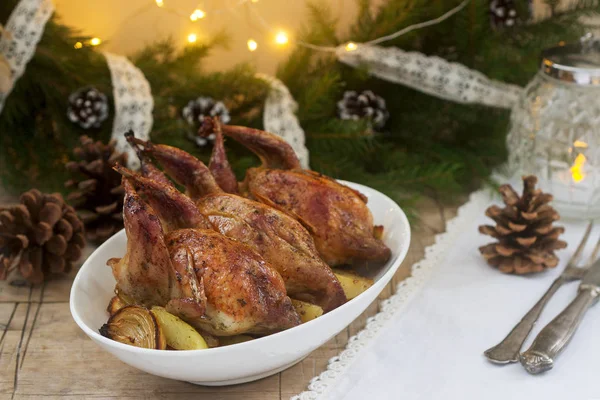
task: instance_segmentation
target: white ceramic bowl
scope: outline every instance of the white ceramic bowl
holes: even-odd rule
[[[158,376],[205,385],[227,385],[252,381],[274,374],[295,364],[344,329],[363,312],[389,282],[405,257],[410,244],[410,227],[405,215],[398,205],[386,196],[375,190],[358,184],[344,182],[367,196],[369,200],[368,205],[374,216],[374,223],[384,225],[384,241],[392,251],[392,259],[382,267],[363,272],[374,278],[375,284],[359,296],[336,309],[312,321],[282,332],[243,343],[213,349],[185,351],[168,351],[144,349],[119,343],[101,336],[97,331],[108,319],[106,307],[113,294],[115,283],[110,268],[105,265],[108,258],[124,256],[126,249],[126,236],[123,230],[111,237],[89,257],[78,272],[71,290],[70,307],[73,318],[79,326],[93,341],[125,363],[144,371]]]

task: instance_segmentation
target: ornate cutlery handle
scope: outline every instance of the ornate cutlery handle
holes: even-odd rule
[[[519,361],[519,353],[522,346],[539,317],[546,304],[558,289],[566,282],[562,277],[558,277],[540,299],[527,313],[505,338],[504,340],[497,345],[485,351],[484,354],[489,361],[500,364],[513,363]]]
[[[599,293],[597,287],[591,287],[581,287],[576,298],[556,317],[547,325],[540,332],[529,349],[520,355],[520,362],[530,374],[537,374],[548,370],[552,368],[556,356],[562,351],[574,334],[588,308],[595,302]]]

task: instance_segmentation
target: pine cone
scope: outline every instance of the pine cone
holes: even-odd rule
[[[20,276],[27,281],[34,284],[40,283],[54,274],[67,273],[71,270],[72,264],[80,258],[85,242],[83,224],[72,207],[66,204],[60,194],[43,194],[35,188],[22,194],[20,198],[21,204],[0,210],[0,247],[3,251],[0,255],[0,280],[13,279],[13,272]]]
[[[389,117],[389,113],[387,109],[385,100],[368,89],[359,94],[355,91],[348,91],[344,92],[343,98],[337,102],[338,118],[345,120],[354,120],[367,119],[374,129],[383,129]]]
[[[205,117],[211,117],[218,116],[224,125],[230,121],[229,111],[222,101],[215,101],[212,97],[201,96],[196,99],[190,100],[186,106],[182,109],[181,114],[183,118],[188,124],[191,130],[187,136],[196,143],[200,147],[206,146],[209,142],[213,144],[215,137],[214,133],[205,138],[196,135]]]
[[[95,88],[91,87],[85,87],[74,92],[69,96],[68,103],[67,116],[71,122],[78,124],[82,129],[101,128],[102,124],[108,117],[109,111],[108,100],[106,96]]]
[[[99,141],[95,142],[87,136],[81,136],[80,141],[80,147],[75,148],[73,152],[78,161],[70,161],[66,166],[74,178],[65,183],[66,187],[73,190],[66,198],[73,205],[85,225],[87,239],[97,243],[101,243],[123,227],[122,209],[123,205],[124,191],[121,185],[121,176],[111,168],[115,161],[122,165],[126,165],[126,154],[115,152],[115,142],[110,142],[107,146]]]
[[[481,233],[495,238],[499,241],[478,248],[489,264],[506,273],[524,274],[542,271],[556,266],[559,260],[553,251],[567,247],[567,243],[558,239],[559,235],[564,232],[564,227],[553,227],[553,222],[559,219],[559,215],[548,203],[552,201],[553,196],[535,188],[538,179],[534,176],[523,177],[524,188],[521,198],[510,185],[502,185],[499,190],[506,205],[503,209],[494,205],[486,209],[486,215],[496,222],[496,226],[486,225],[478,227]]]

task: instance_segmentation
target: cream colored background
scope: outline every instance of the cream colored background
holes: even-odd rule
[[[253,62],[260,72],[274,73],[277,65],[287,57],[292,46],[288,44],[284,49],[274,45],[272,34],[262,31],[260,23],[256,19],[248,17],[244,6],[235,7],[236,13],[226,11],[227,4],[236,5],[240,0],[206,0],[202,3],[197,0],[164,0],[166,8],[158,8],[154,0],[106,0],[102,1],[80,0],[55,0],[57,12],[67,24],[80,29],[83,33],[99,37],[106,41],[104,49],[120,54],[129,54],[139,49],[145,44],[171,35],[180,46],[186,45],[187,34],[195,32],[200,40],[224,28],[232,37],[230,50],[216,49],[209,58],[205,68],[212,70],[221,70],[241,62]],[[250,5],[259,9],[261,15],[275,28],[285,29],[292,36],[308,19],[305,0],[261,0]],[[340,19],[340,29],[344,29],[355,16],[356,8],[354,0],[319,0],[331,7]],[[200,4],[207,13],[206,18],[195,23],[190,22],[188,15]],[[259,49],[252,53],[247,50],[246,41],[251,37],[259,43]],[[178,16],[165,9],[170,6],[184,13],[186,16]],[[218,14],[210,8],[224,10]]]
[[[264,31],[257,19],[248,15],[245,5],[236,6],[244,0],[164,0],[165,8],[158,8],[154,0],[54,0],[58,14],[62,16],[64,22],[80,30],[86,34],[99,37],[105,41],[104,49],[120,54],[129,54],[158,39],[171,36],[181,46],[185,46],[188,33],[196,33],[201,40],[224,28],[232,37],[230,50],[216,48],[209,58],[205,66],[207,70],[222,70],[241,62],[252,62],[260,72],[274,73],[277,65],[287,57],[293,45],[288,45],[283,48],[276,46],[273,41],[273,34]],[[285,29],[292,37],[307,20],[306,0],[260,0],[249,5],[257,8],[266,21],[275,29]],[[354,20],[357,10],[355,0],[314,0],[328,5],[339,19],[338,29],[342,30],[347,29],[349,23]],[[543,4],[543,0],[534,0],[534,15],[537,20],[549,15],[549,8]],[[207,12],[207,17],[193,24],[189,19],[189,15],[197,6]],[[259,43],[259,49],[252,53],[247,50],[246,42],[251,37]],[[168,11],[172,7],[185,15],[180,16]],[[562,0],[563,7],[576,0]],[[375,8],[383,0],[373,0]],[[234,6],[234,12],[227,11],[229,5]]]

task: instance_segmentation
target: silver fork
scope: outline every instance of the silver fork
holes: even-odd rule
[[[549,300],[562,285],[568,282],[582,279],[585,272],[592,264],[600,250],[600,239],[597,243],[588,261],[582,266],[578,266],[579,262],[593,226],[593,222],[590,222],[587,227],[584,236],[570,260],[561,275],[555,279],[553,283],[540,299],[525,315],[522,319],[511,331],[502,342],[484,352],[485,357],[491,362],[500,364],[513,363],[518,361],[521,347],[538,319],[543,309]]]

